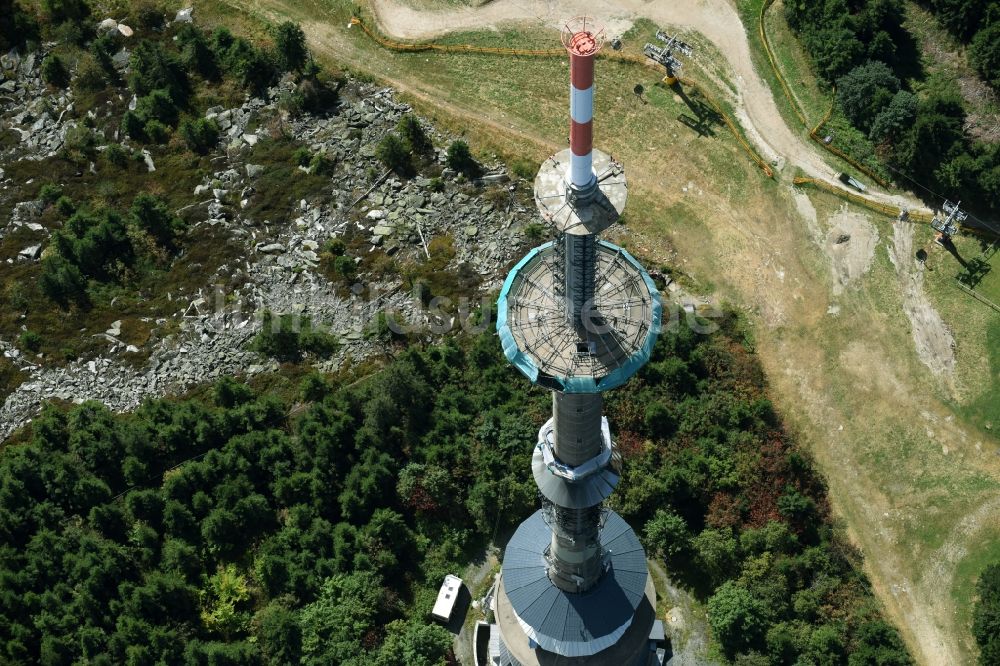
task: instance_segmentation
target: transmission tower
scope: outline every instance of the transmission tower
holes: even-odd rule
[[[957,224],[964,222],[967,218],[968,214],[959,208],[961,202],[954,204],[946,200],[942,207],[943,218],[936,214],[931,221],[931,227],[938,232],[935,240],[940,244],[944,245],[951,242],[952,237],[958,232]]]
[[[650,666],[656,655],[656,594],[642,545],[631,526],[605,504],[621,478],[621,461],[603,405],[603,394],[627,382],[649,360],[662,323],[662,302],[654,282],[642,265],[622,248],[599,237],[619,220],[629,194],[623,166],[593,145],[595,61],[604,41],[604,30],[585,16],[567,22],[561,36],[570,58],[570,146],[543,162],[536,177],[534,192],[540,215],[558,231],[557,239],[533,249],[508,273],[498,300],[497,330],[505,356],[529,381],[552,392],[552,417],[540,428],[532,458],[532,473],[542,499],[542,508],[523,521],[508,541],[497,586],[496,625],[490,629],[490,663],[505,666]]]
[[[661,30],[657,32],[655,37],[665,44],[661,47],[651,43],[646,43],[643,49],[644,54],[649,58],[664,66],[666,70],[666,75],[663,80],[667,85],[674,85],[677,81],[677,75],[683,66],[683,62],[676,57],[675,52],[690,58],[693,54],[693,48],[688,44],[682,41],[678,37],[669,35]]]

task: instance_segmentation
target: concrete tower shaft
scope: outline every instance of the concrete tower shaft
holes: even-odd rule
[[[600,393],[578,394],[553,392],[553,429],[554,437],[553,448],[556,458],[564,464],[575,467],[579,466],[601,454],[604,444],[602,433],[602,410],[603,400]]]
[[[552,532],[548,561],[550,578],[558,587],[569,592],[581,592],[591,589],[599,580],[604,568],[604,558],[600,543],[601,503],[597,502],[591,506],[580,507],[562,506],[558,503],[546,502],[546,513]],[[561,463],[576,470],[599,457],[605,448],[602,424],[602,397],[600,393],[580,394],[553,392],[553,407],[552,430],[554,456]]]

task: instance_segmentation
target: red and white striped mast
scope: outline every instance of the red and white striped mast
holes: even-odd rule
[[[575,194],[585,197],[592,192],[596,184],[596,176],[593,170],[593,120],[594,98],[594,61],[605,40],[605,32],[586,17],[579,17],[567,22],[562,32],[562,41],[570,56],[570,114],[571,118],[570,137],[571,159],[567,178]]]

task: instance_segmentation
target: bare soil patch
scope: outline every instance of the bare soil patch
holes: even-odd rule
[[[931,304],[923,288],[924,271],[923,264],[916,259],[913,241],[914,230],[912,225],[898,223],[893,226],[893,243],[889,250],[889,257],[896,268],[902,290],[904,311],[911,325],[911,331],[915,347],[922,362],[953,391],[953,376],[955,368],[955,341],[950,331],[935,308]]]

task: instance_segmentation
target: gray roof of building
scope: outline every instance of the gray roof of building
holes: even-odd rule
[[[561,644],[590,642],[613,633],[629,623],[643,599],[648,573],[644,551],[632,528],[616,512],[609,512],[603,528],[601,540],[610,562],[610,568],[594,588],[583,593],[568,593],[557,587],[549,580],[544,552],[551,539],[551,533],[539,510],[520,526],[511,539],[505,551],[502,574],[507,595],[517,616],[535,630],[543,643],[548,642]]]

